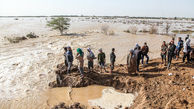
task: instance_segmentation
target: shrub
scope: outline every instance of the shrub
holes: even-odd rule
[[[144,28],[143,29],[138,32],[146,33],[149,33],[149,31]]]
[[[130,28],[129,27],[130,33],[135,34],[137,33],[138,29],[136,26],[132,26]]]
[[[24,40],[27,40],[27,38],[23,36],[24,37],[16,37],[10,38],[6,37],[7,40],[11,43],[18,43]]]
[[[171,26],[171,24],[167,22],[165,28],[166,34],[168,34],[170,30]]]
[[[40,36],[38,36],[31,32],[32,33],[27,34],[26,37],[29,38],[38,38]]]
[[[112,30],[110,30],[109,33],[109,35],[115,35],[115,32]]]
[[[130,30],[128,29],[127,30],[123,30],[125,31],[123,32],[130,33]]]
[[[109,27],[108,25],[102,25],[101,30],[102,33],[106,35],[108,35]]]
[[[159,29],[155,26],[153,24],[150,28],[149,33],[152,34],[157,34],[158,30]]]

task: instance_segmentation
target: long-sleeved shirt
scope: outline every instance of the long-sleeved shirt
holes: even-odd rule
[[[187,39],[185,43],[184,42],[183,52],[187,53],[188,51],[189,46],[190,48],[190,39]]]
[[[67,51],[66,56],[67,62],[73,62],[73,55],[72,51]]]
[[[110,60],[111,62],[115,62],[116,58],[116,56],[114,52],[111,52],[110,56]]]

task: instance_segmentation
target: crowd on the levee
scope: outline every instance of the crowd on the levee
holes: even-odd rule
[[[183,53],[182,62],[186,64],[186,63],[190,63],[191,58],[190,56],[193,51],[190,45],[191,40],[190,39],[188,34],[186,38],[185,39],[185,43],[179,36],[177,45],[175,45],[175,40],[173,37],[172,40],[168,43],[167,44],[164,40],[161,46],[161,53],[162,65],[163,63],[166,67],[167,65],[167,69],[170,69],[172,60],[174,59],[178,60],[181,51],[183,51]],[[148,64],[149,62],[149,58],[148,54],[149,52],[149,48],[146,42],[145,42],[143,46],[141,48],[137,43],[134,48],[134,49],[129,50],[129,53],[127,57],[127,61],[128,73],[134,73],[139,72],[139,71],[140,62],[143,66],[144,64],[144,57],[148,58],[147,59],[145,64]],[[88,66],[89,72],[93,71],[94,65],[94,60],[97,59],[98,63],[99,64],[101,73],[102,73],[103,68],[105,72],[107,72],[105,66],[106,60],[106,55],[103,51],[101,47],[97,56],[97,58],[90,48],[88,48],[87,51],[87,56]],[[68,47],[64,47],[64,51],[65,63],[67,73],[68,75],[71,71],[71,68],[73,64],[74,58],[72,49],[69,45]],[[84,53],[82,49],[81,48],[77,48],[77,53],[75,57],[78,61],[78,67],[79,71],[82,76],[84,75]],[[110,54],[110,73],[112,73],[113,72],[116,59],[115,48],[112,48],[112,50]],[[185,62],[185,60],[187,57],[187,62]]]

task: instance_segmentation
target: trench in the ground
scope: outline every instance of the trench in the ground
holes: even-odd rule
[[[94,72],[86,73],[85,73],[83,77],[80,75],[76,67],[76,65],[73,69],[71,74],[66,74],[64,70],[64,66],[62,64],[58,66],[58,70],[56,70],[56,81],[50,83],[49,86],[53,88],[53,91],[55,88],[59,89],[59,87],[66,87],[70,86],[73,87],[69,93],[69,97],[72,104],[73,102],[78,102],[86,106],[95,106],[107,109],[112,109],[118,107],[122,108],[129,107],[133,104],[134,101],[138,94],[137,93],[140,89],[141,85],[138,81],[126,75],[126,73],[121,74],[115,73],[116,74],[104,73],[97,73],[100,71],[95,70]],[[121,65],[120,67],[122,67],[126,71],[125,66]],[[103,91],[102,89],[103,86]],[[99,96],[96,95],[101,95]],[[90,97],[95,97],[93,98]]]

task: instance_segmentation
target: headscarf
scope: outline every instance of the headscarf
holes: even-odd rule
[[[79,56],[83,56],[83,52],[81,48],[78,48],[77,50],[77,54],[78,53],[81,55]]]
[[[88,50],[91,57],[95,56],[94,55],[94,54],[90,48],[86,49]]]
[[[138,43],[136,43],[134,50],[138,49],[140,47]]]
[[[130,49],[130,53],[132,54],[131,57],[134,57],[135,56],[134,51],[133,49]]]

